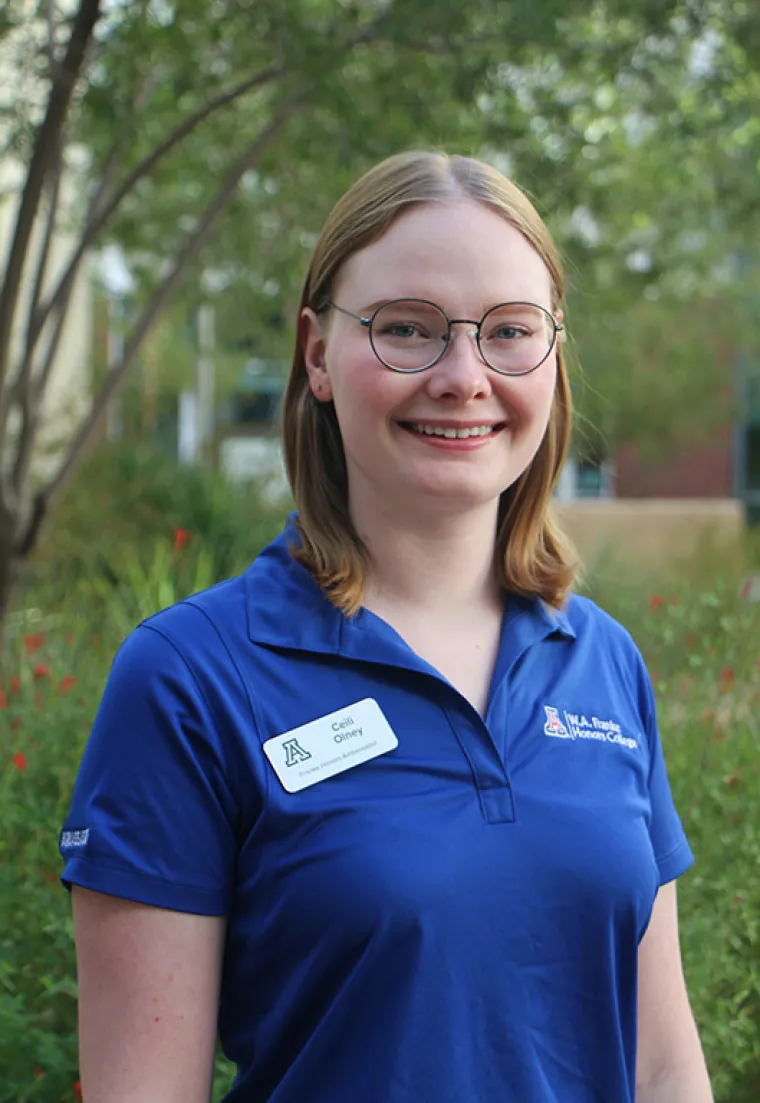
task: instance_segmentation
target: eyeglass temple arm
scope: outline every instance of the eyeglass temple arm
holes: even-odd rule
[[[323,309],[330,307],[356,320],[360,321],[363,326],[368,327],[371,323],[371,318],[367,318],[343,308],[331,300],[328,300]]]

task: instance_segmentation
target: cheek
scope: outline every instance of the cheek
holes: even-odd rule
[[[543,365],[533,373],[513,380],[504,380],[502,394],[505,401],[515,412],[525,428],[545,425],[550,413],[556,386],[556,366],[553,362]]]
[[[355,349],[352,356],[335,357],[328,361],[328,369],[336,412],[342,431],[348,431],[351,426],[367,426],[369,422],[376,422],[392,416],[394,411],[404,403],[419,384],[416,377],[406,377],[380,366],[370,349],[359,353]]]

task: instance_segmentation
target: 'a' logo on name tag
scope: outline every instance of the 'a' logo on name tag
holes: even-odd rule
[[[294,793],[325,779],[345,771],[396,748],[398,740],[375,700],[367,698],[270,739],[262,747],[286,792]]]

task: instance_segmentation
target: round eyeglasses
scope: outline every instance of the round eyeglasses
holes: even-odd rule
[[[498,373],[515,376],[525,375],[537,369],[549,356],[564,328],[548,311],[536,304],[517,302],[499,304],[488,310],[478,322],[473,319],[449,319],[441,307],[427,300],[409,298],[393,300],[382,304],[366,317],[348,310],[329,300],[326,305],[360,322],[368,331],[371,346],[378,360],[386,367],[396,372],[411,373],[424,371],[440,361],[452,343],[452,326],[463,323],[473,326],[478,351],[486,365]]]

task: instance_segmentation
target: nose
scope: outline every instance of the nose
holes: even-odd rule
[[[480,353],[477,342],[477,329],[472,327],[471,323],[466,323],[469,327],[465,332],[452,326],[450,337],[444,354],[428,373],[428,388],[431,396],[439,399],[449,397],[462,401],[490,395],[492,390],[489,370]]]

